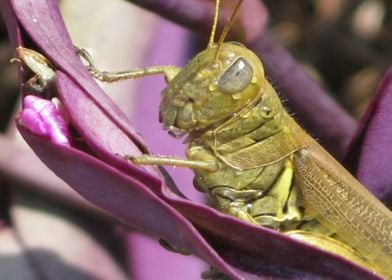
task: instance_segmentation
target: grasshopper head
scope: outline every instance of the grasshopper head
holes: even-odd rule
[[[215,45],[208,48],[192,59],[184,69],[175,76],[164,90],[160,108],[161,121],[167,129],[187,132],[196,131],[201,131],[214,126],[231,117],[247,106],[252,104],[260,98],[265,80],[263,66],[257,56],[247,48],[237,43],[222,43],[218,54]]]

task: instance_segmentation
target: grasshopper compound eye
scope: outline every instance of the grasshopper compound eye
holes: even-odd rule
[[[221,75],[218,80],[218,86],[220,90],[226,93],[232,94],[240,92],[244,90],[251,82],[253,75],[253,70],[249,63],[243,58],[239,58],[226,70]]]

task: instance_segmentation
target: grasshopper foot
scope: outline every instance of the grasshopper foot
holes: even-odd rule
[[[86,49],[77,47],[78,46],[74,46],[75,50],[75,51],[79,56],[89,71],[92,76],[96,79],[100,81],[105,82],[106,80],[107,72],[98,70],[95,66],[94,61],[91,55]]]

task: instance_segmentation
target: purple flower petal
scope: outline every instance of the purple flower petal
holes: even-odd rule
[[[8,181],[16,182],[18,187],[23,188],[54,200],[81,210],[103,217],[108,216],[108,214],[84,199],[59,178],[53,174],[53,172],[48,169],[25,143],[17,143],[8,137],[0,136],[0,171]],[[29,168],[21,168],[21,166],[27,167]]]
[[[142,231],[161,238],[180,248],[198,255],[211,264],[237,279],[238,275],[226,264],[216,254],[189,222],[175,210],[155,195],[139,182],[97,159],[73,148],[57,145],[31,133],[20,125],[20,131],[25,139],[37,154],[54,172],[88,200],[109,212],[122,221]]]
[[[19,122],[34,133],[49,139],[54,143],[67,146],[71,146],[71,137],[68,126],[60,112],[52,101],[40,98],[32,95],[29,95],[23,98],[23,109],[19,117]]]
[[[140,136],[136,133],[124,114],[102,90],[93,79],[77,55],[67,32],[55,1],[38,0],[38,1],[25,0],[21,1],[11,1],[17,16],[23,26],[32,38],[41,48],[55,66],[74,77],[81,88],[75,86],[76,93],[68,90],[67,94],[61,95],[62,91],[60,90],[60,98],[70,115],[72,122],[88,144],[99,156],[115,164],[119,161],[114,154],[140,155],[140,150],[147,151]],[[153,168],[145,167],[150,173],[145,172],[143,168],[133,168],[134,177],[155,179],[150,175],[156,173]]]
[[[391,145],[392,141],[392,68],[390,68],[385,75],[371,103],[361,121],[358,129],[350,147],[350,151],[346,157],[346,161],[361,182],[368,187],[370,191],[386,203],[392,206],[392,178],[390,170],[392,155]]]
[[[161,184],[159,177],[153,175],[157,173],[154,168],[150,167],[142,168],[128,163],[120,156],[129,155],[137,155],[142,154],[138,148],[123,129],[119,128],[113,120],[111,116],[107,115],[97,104],[93,98],[89,97],[83,89],[66,75],[59,71],[56,71],[56,82],[59,96],[63,102],[64,107],[67,109],[73,124],[93,151],[108,163],[119,168],[146,183],[150,182],[152,186]]]
[[[25,126],[29,128],[32,132],[38,135],[45,137],[50,138],[49,134],[47,130],[46,123],[36,111],[32,109],[24,109],[20,114],[20,123]]]
[[[113,122],[113,124],[121,130],[125,137],[130,139],[127,146],[131,146],[135,153],[139,148],[145,149],[143,141],[133,129],[125,115],[103,91],[92,78],[86,67],[82,63],[80,59],[75,52],[74,48],[59,11],[56,1],[36,0],[38,1],[27,0],[17,1],[10,1],[15,11],[17,11],[16,15],[18,19],[33,40],[41,49],[43,53],[47,56],[57,69],[61,70],[73,77],[77,77],[77,82],[85,91],[86,97],[94,101],[102,114]],[[81,113],[73,118],[84,118],[83,114]]]

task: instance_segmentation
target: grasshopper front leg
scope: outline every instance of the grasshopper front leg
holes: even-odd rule
[[[124,160],[125,159],[139,165],[163,165],[183,167],[194,169],[204,170],[213,172],[219,169],[218,162],[211,160],[201,161],[203,160],[191,160],[173,157],[166,156],[148,155],[146,154],[141,156],[136,157],[130,156],[124,156]]]
[[[167,83],[170,81],[177,75],[177,73],[182,69],[174,66],[156,66],[141,68],[137,68],[127,71],[120,71],[116,72],[102,71],[96,68],[93,59],[86,49],[75,47],[76,52],[85,62],[88,69],[92,76],[98,80],[102,82],[107,82],[109,83],[124,80],[130,79],[134,79],[146,76],[159,74],[163,74]]]
[[[199,146],[194,146],[186,152],[189,159],[186,159],[166,156],[148,155],[144,155],[136,157],[126,156],[123,158],[139,165],[165,165],[191,168],[197,173],[207,173],[212,174],[216,172],[219,173],[221,166],[216,158],[210,152]],[[252,217],[248,210],[248,201],[252,200],[263,195],[261,190],[237,191],[228,187],[217,187],[212,190],[204,189],[200,189],[201,191],[208,192],[210,195],[217,208],[226,213],[253,224],[258,225],[257,221]]]
[[[137,156],[139,157],[124,156],[125,159],[139,165],[163,165],[185,167],[195,170],[211,172],[215,172],[219,170],[219,165],[216,159],[212,157],[206,157],[204,160],[198,159],[193,160],[173,157],[165,156],[147,155]],[[241,192],[241,198],[237,198],[236,195],[232,195],[232,200],[227,198],[230,197],[229,193],[236,193],[238,197],[239,193],[229,188],[216,188],[212,195],[218,199],[221,210],[240,219],[251,223],[257,225],[257,221],[247,212],[247,202],[246,204],[242,196],[251,197],[260,196],[261,192],[257,191],[246,192]],[[204,153],[203,158],[206,156]]]

